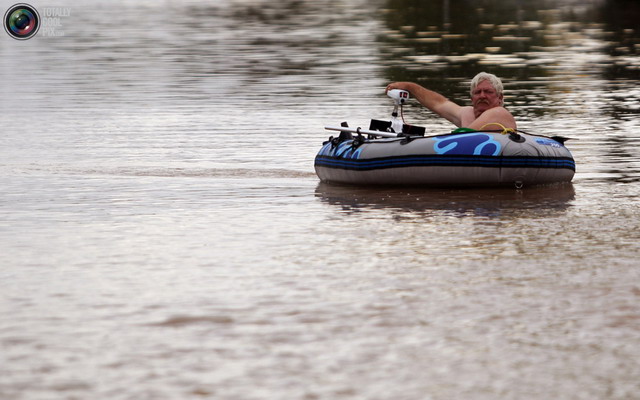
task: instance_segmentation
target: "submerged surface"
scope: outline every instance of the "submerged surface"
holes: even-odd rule
[[[463,16],[453,12],[462,2],[453,0],[426,6],[411,1],[367,2],[311,1],[274,3],[228,0],[212,6],[205,2],[60,2],[83,27],[75,30],[70,17],[60,19],[64,35],[18,41],[0,37],[0,75],[6,95],[2,97],[0,156],[0,399],[188,399],[410,399],[633,398],[640,390],[640,268],[640,188],[638,57],[637,4],[632,1],[551,2],[481,1]],[[504,77],[507,105],[525,131],[574,137],[568,143],[578,168],[572,184],[511,190],[442,190],[350,187],[320,184],[313,170],[313,157],[329,134],[321,128],[347,120],[351,126],[367,126],[370,118],[386,119],[392,108],[383,88],[391,80],[415,80],[464,104],[469,77],[483,69]],[[407,121],[446,133],[452,128],[412,102],[404,110]]]

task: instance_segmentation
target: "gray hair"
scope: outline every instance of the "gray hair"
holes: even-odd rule
[[[489,81],[499,96],[503,93],[503,85],[500,79],[495,75],[488,73],[484,72],[480,72],[472,79],[470,87],[471,96],[476,88],[481,82],[485,80]]]

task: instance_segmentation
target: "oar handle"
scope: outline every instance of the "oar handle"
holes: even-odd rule
[[[365,129],[359,128],[361,127],[355,128],[346,127],[332,126],[325,126],[325,130],[331,130],[335,131],[348,132],[362,134],[375,136],[387,138],[397,138],[399,134],[387,132],[376,131]]]

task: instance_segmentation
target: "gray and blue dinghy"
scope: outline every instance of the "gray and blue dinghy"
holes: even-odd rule
[[[315,170],[321,181],[346,184],[365,185],[459,186],[499,186],[514,185],[518,187],[571,181],[575,173],[575,162],[570,152],[564,145],[565,138],[556,136],[551,137],[528,134],[506,129],[499,131],[474,131],[462,128],[447,134],[432,136],[424,136],[424,128],[404,124],[400,135],[389,131],[393,122],[372,120],[369,129],[349,128],[344,122],[341,127],[327,125],[326,129],[341,132],[338,138],[332,137],[325,142],[315,158]]]

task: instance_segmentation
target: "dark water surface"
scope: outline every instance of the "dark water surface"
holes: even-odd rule
[[[0,124],[0,399],[55,399],[631,399],[640,394],[640,200],[640,3],[631,0],[557,1],[356,1],[95,1],[60,0],[54,4],[32,2],[36,8],[69,7],[71,16],[60,18],[59,35],[18,41],[0,33]],[[482,70],[502,76],[507,104],[525,132],[567,135],[578,168],[572,185],[491,190],[353,188],[320,184],[313,170],[313,157],[329,134],[321,127],[347,120],[351,126],[367,126],[370,118],[387,119],[392,106],[382,89],[391,80],[414,80],[464,105],[470,77]],[[410,101],[404,117],[434,133],[448,132],[452,127]],[[14,2],[1,1],[3,13]]]

